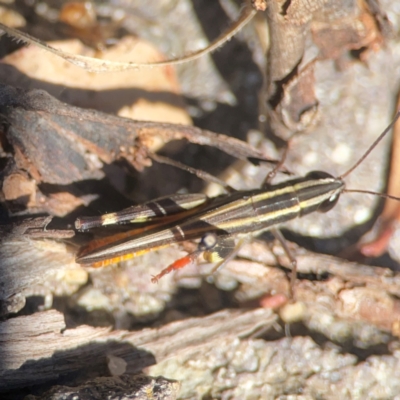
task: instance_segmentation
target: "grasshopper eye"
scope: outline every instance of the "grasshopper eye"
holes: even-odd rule
[[[340,195],[340,193],[336,193],[338,194],[333,194],[331,197],[324,201],[320,204],[317,211],[323,213],[327,212],[333,208],[337,203],[339,199]],[[326,179],[330,180],[330,179],[334,180],[335,178],[330,174],[323,171],[312,171],[306,175],[306,179],[309,180],[316,180],[314,181],[321,180],[326,180]],[[322,186],[322,181],[321,184]]]
[[[330,174],[323,171],[311,171],[306,175],[306,179],[309,180],[316,180],[330,178],[334,179],[334,177]]]
[[[321,213],[325,213],[331,210],[338,202],[340,195],[341,194],[335,194],[330,198],[321,203],[317,211]]]
[[[214,233],[206,233],[201,239],[198,246],[200,250],[209,250],[213,248],[217,244],[218,238],[217,240],[217,235]]]

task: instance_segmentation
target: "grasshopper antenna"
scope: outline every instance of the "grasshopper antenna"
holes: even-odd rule
[[[400,201],[400,198],[398,197],[383,193],[376,192],[372,191],[365,190],[351,189],[344,189],[343,192],[346,193],[359,193],[373,195],[378,196],[382,198],[396,200],[396,201]]]
[[[379,136],[364,154],[350,169],[338,178],[343,179],[351,173],[363,162],[379,143],[387,134],[392,128],[399,118],[400,116],[400,110],[398,110],[393,120],[388,126]]]
[[[400,110],[398,110],[393,121],[389,125],[379,136],[364,154],[349,170],[340,176],[341,180],[347,176],[359,166],[377,145],[385,136],[389,132],[400,117]],[[344,189],[343,193],[344,192],[349,193],[359,193],[378,196],[382,198],[395,200],[400,202],[400,198],[392,195],[371,191],[359,189]]]

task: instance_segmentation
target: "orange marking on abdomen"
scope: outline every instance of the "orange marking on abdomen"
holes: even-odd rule
[[[89,266],[95,268],[100,268],[128,260],[135,257],[143,255],[155,249],[147,249],[145,250],[138,251],[136,252],[130,253],[120,256],[96,262],[88,265]]]

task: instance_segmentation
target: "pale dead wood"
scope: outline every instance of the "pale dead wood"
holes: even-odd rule
[[[31,316],[14,318],[0,324],[0,358],[1,362],[0,377],[0,390],[3,391],[28,385],[43,383],[79,371],[80,380],[84,377],[107,374],[106,362],[108,355],[113,355],[124,359],[127,363],[127,373],[137,373],[148,367],[167,359],[184,354],[189,355],[201,348],[210,348],[217,347],[220,340],[247,336],[262,327],[270,327],[277,318],[269,310],[259,309],[250,311],[236,311],[226,310],[204,318],[194,318],[173,323],[157,329],[148,329],[137,332],[121,331],[112,331],[108,328],[95,328],[86,326],[65,330],[65,324],[63,315],[55,311],[42,312]]]
[[[56,386],[40,396],[28,395],[24,400],[63,400],[67,397],[77,400],[102,400],[106,398],[110,400],[172,400],[177,398],[178,393],[180,386],[179,382],[166,379],[162,377],[152,377],[139,374],[141,375],[125,375],[118,377],[107,377],[97,378],[88,381],[76,387],[60,386]]]
[[[18,223],[0,226],[0,302],[4,301],[0,313],[5,314],[9,312],[18,311],[12,307],[17,304],[11,297],[20,294],[25,289],[43,281],[55,272],[67,269],[72,265],[75,265],[73,254],[68,249],[67,245],[57,240],[63,240],[74,236],[74,231],[70,230],[45,230],[52,218],[50,217],[43,217],[45,218],[26,219]]]
[[[387,269],[354,263],[334,257],[310,252],[291,243],[290,249],[296,255],[298,272],[302,274],[314,274],[325,278],[318,281],[298,280],[295,287],[295,299],[300,302],[304,302],[307,311],[300,318],[307,323],[315,314],[330,315],[333,319],[345,321],[350,324],[358,320],[387,332],[395,333],[397,324],[400,319],[400,274]],[[249,284],[280,293],[287,293],[288,287],[287,276],[281,271],[277,271],[273,268],[265,269],[265,265],[272,265],[278,261],[282,265],[290,269],[290,262],[280,247],[274,247],[275,258],[265,243],[257,241],[247,245],[240,251],[239,256],[258,261],[232,261],[221,274],[226,274],[234,277],[241,282]]]
[[[385,268],[364,265],[360,263],[352,262],[336,257],[315,253],[302,248],[293,243],[289,243],[290,249],[296,256],[298,267],[298,272],[304,274],[315,274],[320,277],[324,274],[328,274],[350,282],[354,285],[374,285],[381,288],[385,291],[392,295],[400,297],[400,274]],[[268,265],[276,265],[277,261],[286,267],[290,269],[290,263],[283,251],[279,246],[274,247],[274,254],[272,254],[268,245],[264,242],[258,240],[244,246],[238,254],[242,257]]]

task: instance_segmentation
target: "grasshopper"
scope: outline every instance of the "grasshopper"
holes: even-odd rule
[[[301,178],[293,179],[274,185],[265,182],[260,189],[233,192],[213,198],[200,194],[175,195],[158,199],[99,217],[84,217],[77,219],[75,225],[77,229],[82,230],[119,223],[147,223],[144,227],[136,229],[103,239],[92,241],[87,247],[83,248],[77,258],[77,262],[84,265],[103,266],[146,253],[176,243],[198,240],[197,250],[176,261],[152,278],[152,282],[156,282],[165,275],[196,261],[201,254],[207,262],[217,263],[217,268],[234,256],[244,238],[257,236],[265,231],[274,229],[278,226],[295,218],[302,217],[314,212],[326,212],[333,208],[343,192],[353,192],[377,195],[398,200],[392,196],[363,190],[346,190],[345,178],[363,161],[390,130],[400,116],[400,110],[394,120],[380,135],[353,167],[339,177],[335,177],[323,171],[314,171]],[[239,237],[239,245],[235,242]],[[295,278],[294,272],[292,283]]]

